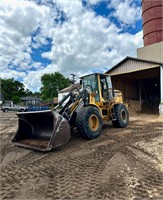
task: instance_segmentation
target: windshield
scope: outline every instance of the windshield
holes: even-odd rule
[[[83,78],[83,88],[87,90],[89,92],[95,92],[96,96],[95,94],[95,101],[100,101],[99,95],[98,84],[97,76],[93,74],[94,75],[87,76]]]

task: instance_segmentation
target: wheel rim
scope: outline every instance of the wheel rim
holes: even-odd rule
[[[92,131],[97,131],[97,130],[99,126],[99,120],[97,116],[95,115],[91,115],[91,117],[89,119],[89,126]]]

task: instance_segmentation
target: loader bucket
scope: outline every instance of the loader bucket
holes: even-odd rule
[[[17,113],[18,119],[18,129],[12,141],[15,145],[21,146],[27,148],[42,151],[49,151],[66,143],[67,143],[70,138],[71,133],[70,132],[69,122],[62,116],[58,113],[54,111],[48,110],[44,111],[26,112]]]

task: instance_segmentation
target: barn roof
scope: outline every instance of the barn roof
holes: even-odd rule
[[[78,89],[82,88],[81,87],[80,83],[76,83],[76,84],[70,86],[59,91],[59,93],[65,93],[69,92],[73,89],[77,88]]]
[[[128,56],[122,60],[106,72],[108,74],[112,75],[116,75],[121,74],[134,72],[147,69],[158,67],[163,64],[161,62],[157,62],[149,60],[142,59],[133,57],[131,57]]]

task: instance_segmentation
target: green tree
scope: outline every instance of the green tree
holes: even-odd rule
[[[19,103],[20,101],[20,97],[25,96],[25,94],[26,94],[24,89],[24,85],[18,81],[16,81],[12,78],[10,79],[0,79],[1,85],[1,91],[3,95],[5,100],[11,100],[15,102],[15,103]]]
[[[66,86],[67,88],[70,84],[70,80],[69,78],[65,78],[61,73],[57,72],[50,74],[44,74],[41,78],[42,85],[41,90],[41,92],[43,100],[49,100],[53,98],[53,97],[57,97],[58,95],[58,91],[65,88]]]

